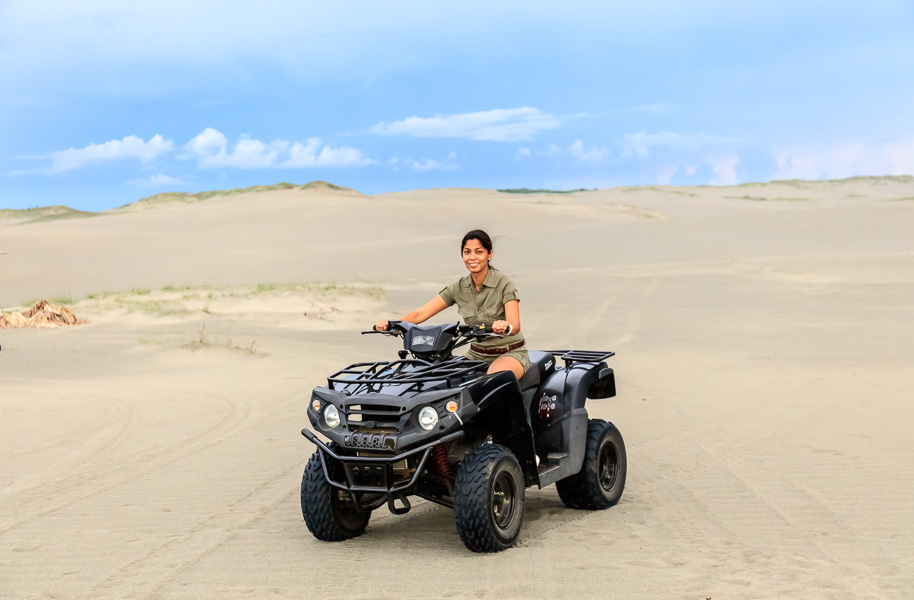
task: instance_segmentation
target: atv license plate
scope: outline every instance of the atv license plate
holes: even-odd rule
[[[353,433],[344,439],[344,444],[348,447],[362,449],[389,450],[394,449],[395,443],[394,437],[388,434],[380,433]]]

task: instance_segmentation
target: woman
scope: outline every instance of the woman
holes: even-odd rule
[[[470,274],[443,289],[437,296],[422,307],[403,316],[400,320],[416,324],[421,323],[456,303],[460,315],[469,326],[491,325],[493,332],[505,336],[500,338],[488,338],[472,344],[466,356],[470,359],[486,361],[489,365],[488,372],[512,371],[519,380],[530,364],[521,329],[517,289],[512,279],[489,265],[493,255],[492,239],[483,230],[473,230],[466,234],[461,243],[462,258]],[[380,331],[387,330],[387,320],[377,322],[376,328]]]

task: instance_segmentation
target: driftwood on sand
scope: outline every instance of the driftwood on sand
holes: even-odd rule
[[[70,326],[85,323],[86,319],[77,317],[69,308],[55,306],[44,300],[40,300],[29,309],[23,312],[16,312],[0,314],[0,329],[19,328],[52,328]]]

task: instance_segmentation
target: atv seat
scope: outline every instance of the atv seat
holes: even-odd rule
[[[553,355],[547,352],[533,351],[528,352],[530,362],[530,366],[520,380],[519,384],[522,391],[538,386],[554,369],[555,365],[555,360]]]

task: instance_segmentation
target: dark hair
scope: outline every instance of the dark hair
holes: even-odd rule
[[[468,241],[474,239],[478,240],[483,247],[489,252],[492,252],[493,248],[492,242],[490,236],[485,231],[478,229],[469,231],[463,238],[460,247],[462,253],[465,246]]]

